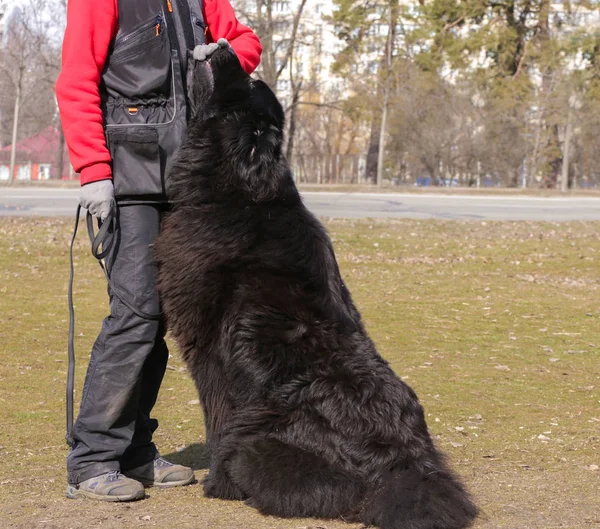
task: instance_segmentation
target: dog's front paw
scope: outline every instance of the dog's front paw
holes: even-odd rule
[[[226,39],[222,38],[215,43],[209,44],[210,48],[197,47],[198,51],[194,57],[205,57],[199,63],[207,66],[212,72],[214,83],[214,93],[224,93],[228,85],[230,85],[233,79],[237,80],[249,75],[244,72],[238,57],[234,50]]]
[[[211,52],[211,54],[208,58],[208,61],[213,69],[222,67],[228,64],[233,64],[239,62],[236,53],[226,38],[220,38],[215,45],[217,47],[215,51]]]
[[[218,473],[210,472],[205,478],[203,482],[204,490],[204,494],[206,497],[215,498],[226,500],[244,500],[245,496],[231,481],[229,477],[224,473]]]
[[[188,103],[191,117],[199,116],[205,110],[213,92],[213,75],[212,70],[209,64],[206,60],[198,60],[190,61],[188,68],[187,83]]]

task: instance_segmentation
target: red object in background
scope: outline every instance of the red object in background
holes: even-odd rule
[[[40,167],[50,165],[50,173],[49,177],[53,179],[69,179],[71,172],[67,146],[64,146],[63,159],[63,170],[59,178],[57,168],[59,155],[60,133],[56,128],[50,126],[41,132],[33,136],[17,141],[16,148],[15,179],[16,179],[21,166],[31,166],[30,177],[33,181],[39,179]],[[8,145],[0,150],[0,166],[9,166],[12,146]]]

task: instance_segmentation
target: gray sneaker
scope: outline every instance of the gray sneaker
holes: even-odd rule
[[[82,482],[77,485],[68,484],[66,496],[71,499],[88,498],[104,501],[114,502],[121,501],[132,501],[144,498],[144,486],[138,481],[129,478],[117,471],[113,471],[89,479]]]
[[[163,488],[188,485],[195,481],[195,475],[191,468],[171,463],[160,457],[146,464],[124,472],[125,475],[139,482],[148,487],[155,486]]]

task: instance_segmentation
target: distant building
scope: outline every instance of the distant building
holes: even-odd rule
[[[333,4],[331,0],[307,0],[299,24],[293,56],[279,76],[276,88],[277,94],[286,107],[292,95],[291,77],[297,83],[302,82],[304,90],[309,83],[325,90],[335,84],[336,80],[331,71],[332,64],[341,44],[335,35],[333,25],[324,21],[323,17],[332,14]],[[272,0],[269,5],[262,3],[262,17],[266,16],[268,6],[271,10],[272,30],[272,38],[276,53],[275,59],[277,67],[281,66],[292,31],[292,22],[302,0]],[[252,26],[252,21],[261,18],[257,11],[257,2],[253,0],[238,0],[242,20]],[[261,64],[257,72],[260,76]],[[234,6],[237,0],[233,0]]]
[[[323,91],[338,85],[339,81],[331,70],[336,55],[341,49],[341,42],[334,33],[334,26],[324,21],[324,17],[332,15],[333,3],[329,0],[308,0],[305,6],[303,14],[298,30],[299,36],[291,66],[295,77],[306,82],[312,82]],[[290,62],[288,67],[283,71],[279,81],[278,90],[282,95],[291,95],[289,83],[290,75]],[[284,9],[288,9],[293,13],[297,11],[300,0],[291,0],[287,2],[281,2]]]
[[[10,25],[19,20],[22,15],[22,11],[20,7],[9,7],[1,0],[0,1],[0,46],[6,45],[7,40],[8,36],[8,32]]]
[[[0,3],[0,45],[2,45],[4,41],[5,24],[6,6],[1,0]]]
[[[302,81],[304,89],[314,90],[323,93],[331,89],[339,91],[338,98],[347,95],[348,83],[332,71],[335,58],[346,45],[336,34],[337,29],[330,20],[335,7],[332,0],[307,0],[303,12],[298,30],[298,36],[294,52],[294,56],[280,76],[276,87],[278,95],[286,104],[291,97],[291,76],[297,82]],[[388,35],[388,23],[386,15],[389,6],[381,0],[374,0],[371,6],[373,11],[367,16],[373,23],[366,37],[363,50],[353,70],[354,75],[374,75],[378,72]],[[273,0],[271,5],[273,24],[273,42],[285,44],[279,47],[279,55],[286,49],[285,43],[291,33],[291,21],[302,0]],[[404,47],[404,33],[413,29],[412,23],[405,21],[396,28],[397,48]],[[418,0],[400,0],[401,8],[413,14],[418,6]],[[249,15],[256,16],[256,4],[251,0],[246,0],[244,5]]]
[[[72,178],[72,172],[69,160],[67,146],[64,147],[62,172],[58,170],[58,164],[60,136],[58,131],[53,127],[49,127],[40,133],[28,138],[17,141],[14,180],[31,180],[68,179]],[[10,167],[11,145],[0,150],[0,181],[5,181],[9,179]]]
[[[559,31],[563,33],[571,33],[576,30],[585,29],[590,32],[597,30],[600,25],[600,14],[595,2],[585,3],[567,2],[564,0],[552,0],[550,6],[550,27],[552,31]]]

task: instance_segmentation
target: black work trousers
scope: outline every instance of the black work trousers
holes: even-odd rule
[[[153,460],[158,453],[151,436],[158,426],[158,422],[150,417],[165,371],[169,354],[164,339],[165,329],[162,321],[141,318],[126,307],[109,288],[110,315],[106,317],[93,347],[83,390],[80,410],[73,429],[74,445],[67,459],[68,482],[73,485],[110,471],[133,468]],[[163,212],[160,207],[148,205],[130,205],[118,208],[113,245],[106,261],[111,279],[116,288],[125,293],[133,306],[147,313],[158,313],[160,308],[156,286],[157,268],[153,258],[152,245],[159,231],[161,217]]]

